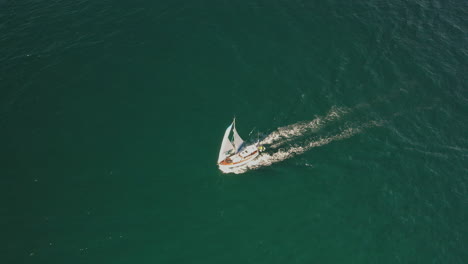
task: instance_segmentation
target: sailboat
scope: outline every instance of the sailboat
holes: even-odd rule
[[[235,125],[235,118],[232,123],[228,127],[225,132],[221,146],[218,159],[218,166],[222,169],[228,169],[243,166],[254,160],[265,148],[263,146],[259,145],[259,141],[251,145],[245,146],[244,142],[237,132]],[[232,131],[232,140],[230,136]]]

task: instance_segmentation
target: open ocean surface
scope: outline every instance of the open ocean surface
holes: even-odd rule
[[[0,187],[1,263],[175,263],[266,263],[468,263],[468,0],[324,1],[176,1],[0,0]],[[235,115],[240,136],[253,141],[260,137],[269,150],[246,170],[226,174],[217,169],[216,162],[223,133]]]

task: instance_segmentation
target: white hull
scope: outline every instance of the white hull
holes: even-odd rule
[[[259,155],[265,148],[259,145],[259,142],[248,146],[245,146],[244,142],[237,132],[235,125],[235,120],[231,123],[225,131],[218,158],[218,165],[220,170],[224,172],[230,172],[230,170],[248,165],[252,161],[256,159]],[[230,139],[230,135],[232,132],[232,139]]]
[[[255,159],[261,153],[258,149],[256,144],[254,144],[243,148],[240,152],[230,156],[218,164],[218,165],[221,170],[230,169],[247,165],[247,164]]]

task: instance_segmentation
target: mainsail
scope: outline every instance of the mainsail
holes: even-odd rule
[[[231,150],[234,150],[234,147],[229,139],[229,135],[233,124],[231,124],[226,130],[224,135],[218,159],[218,163],[222,161],[227,157]]]
[[[235,124],[234,122],[233,135],[234,139],[233,143],[235,147],[235,152],[237,153],[242,146],[243,142],[244,142],[237,132],[236,127],[235,129]]]
[[[235,118],[233,122],[226,130],[223,139],[218,159],[218,163],[222,161],[227,157],[232,154],[236,153],[241,149],[244,142],[240,136],[239,135],[235,127]],[[233,139],[232,141],[228,138],[232,129],[233,133]]]

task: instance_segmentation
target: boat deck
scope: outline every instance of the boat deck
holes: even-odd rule
[[[219,165],[236,165],[244,162],[249,160],[254,157],[255,157],[258,152],[256,145],[252,145],[245,148],[245,149],[240,152],[228,157],[224,160],[219,163]]]

